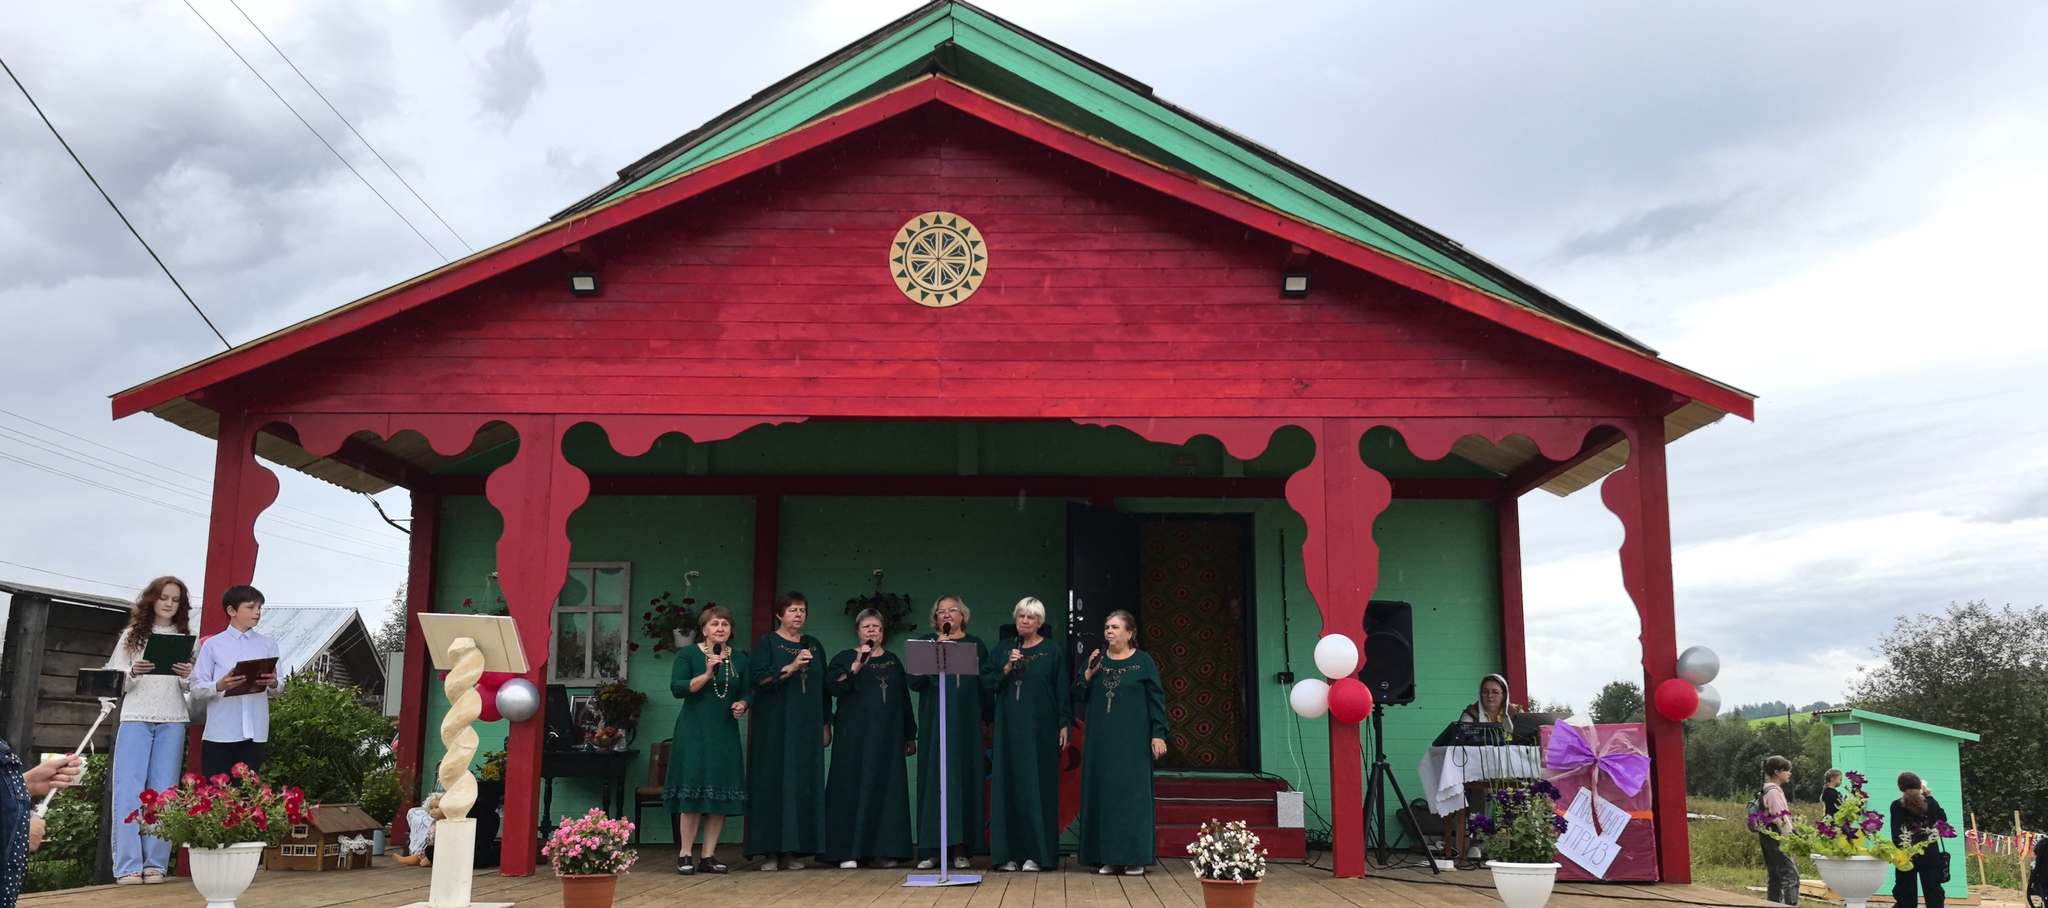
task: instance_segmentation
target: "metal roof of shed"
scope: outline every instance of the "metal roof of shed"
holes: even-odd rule
[[[1860,709],[1846,707],[1814,711],[1813,716],[1832,725],[1850,721],[1874,722],[1964,741],[1973,742],[1980,740],[1980,736],[1974,733],[1892,716]]]
[[[321,653],[342,640],[352,627],[359,629],[367,636],[368,631],[358,610],[351,606],[299,606],[265,605],[257,631],[276,640],[279,650],[279,677],[290,676],[305,668]]]

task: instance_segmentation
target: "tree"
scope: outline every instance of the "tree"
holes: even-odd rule
[[[1645,716],[1645,700],[1641,687],[1634,682],[1618,680],[1605,685],[1591,705],[1590,714],[1596,724],[1643,723]]]
[[[379,654],[403,653],[407,631],[408,583],[401,583],[394,594],[392,601],[383,620],[373,634],[373,646]]]
[[[1983,600],[1951,605],[1942,613],[1900,617],[1878,645],[1881,662],[1853,679],[1849,698],[1854,706],[1885,714],[1978,733],[1980,741],[1961,744],[1962,795],[1972,811],[2003,817],[2017,811],[2037,823],[2048,816],[2048,737],[2040,733],[2048,724],[2048,607],[1991,609]],[[1874,786],[1890,780],[1871,780]]]
[[[270,736],[263,774],[266,781],[300,787],[311,802],[345,803],[358,801],[365,777],[371,770],[391,765],[389,745],[395,733],[394,721],[357,699],[354,689],[325,684],[304,673],[289,677],[282,692],[270,705]]]
[[[1537,704],[1532,704],[1531,712],[1550,714],[1554,715],[1561,719],[1572,717],[1575,713],[1574,708],[1569,704],[1561,700],[1551,700]]]

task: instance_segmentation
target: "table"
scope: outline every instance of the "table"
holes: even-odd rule
[[[1463,861],[1470,845],[1465,821],[1469,805],[1468,788],[1491,788],[1495,783],[1542,778],[1542,749],[1529,745],[1462,746],[1435,746],[1427,750],[1418,766],[1427,801],[1433,813],[1446,818],[1446,846],[1455,860]]]
[[[623,815],[625,794],[630,789],[625,780],[626,769],[640,751],[636,749],[618,750],[580,750],[542,751],[541,771],[543,782],[543,807],[540,818],[542,829],[553,829],[552,795],[555,781],[560,778],[594,778],[602,780],[603,789],[599,805],[610,817],[617,818]]]

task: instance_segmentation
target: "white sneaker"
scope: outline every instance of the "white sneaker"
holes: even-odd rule
[[[1102,875],[1110,875],[1115,873],[1116,869],[1114,865],[1105,864],[1100,866],[1097,872]]]
[[[770,856],[763,859],[762,863],[758,869],[765,872],[778,870],[777,861],[774,856]]]
[[[882,859],[875,865],[881,869],[892,869],[898,866],[899,862],[894,859]]]
[[[1042,868],[1033,860],[1028,859],[1022,863],[1021,869],[1025,872],[1039,872]]]
[[[915,864],[915,869],[920,870],[928,870],[935,869],[936,865],[936,860],[932,858],[927,858],[919,861]]]
[[[969,858],[962,856],[957,856],[953,858],[953,868],[963,870],[970,869],[971,863]]]
[[[857,869],[859,865],[856,860],[847,860],[838,864],[838,869]]]
[[[1125,867],[1123,871],[1124,875],[1135,876],[1141,876],[1145,874],[1146,870],[1144,866],[1140,865],[1130,865]]]
[[[782,868],[788,870],[800,870],[807,869],[808,865],[803,861],[792,855],[784,858],[781,862]]]
[[[1006,862],[994,868],[999,871],[1008,872],[1012,872],[1016,871],[1020,868],[1016,862]]]

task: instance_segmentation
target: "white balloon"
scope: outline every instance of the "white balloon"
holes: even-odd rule
[[[1702,684],[1697,687],[1700,701],[1699,707],[1690,718],[1695,721],[1710,721],[1717,717],[1721,706],[1721,696],[1710,684]]]
[[[1351,639],[1343,635],[1331,634],[1321,638],[1315,648],[1314,661],[1323,675],[1333,680],[1351,676],[1357,670],[1359,661],[1359,649]]]
[[[1716,653],[1705,646],[1694,646],[1686,649],[1679,655],[1675,675],[1690,684],[1697,686],[1708,684],[1716,678],[1720,669],[1720,661]]]
[[[1306,719],[1314,719],[1322,717],[1328,711],[1328,700],[1329,686],[1324,680],[1311,678],[1297,681],[1289,693],[1290,705],[1297,714]]]

